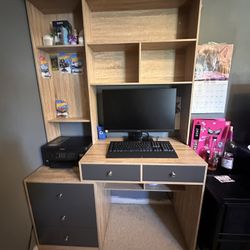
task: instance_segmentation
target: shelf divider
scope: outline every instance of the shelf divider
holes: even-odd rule
[[[37,46],[37,49],[44,51],[48,53],[61,52],[83,52],[84,50],[84,45],[80,45],[79,44],[75,45],[60,45],[44,46]]]
[[[59,118],[56,118],[48,120],[49,123],[86,123],[90,122],[90,119],[81,118],[77,117],[73,117],[65,118],[57,117]]]
[[[174,184],[169,185],[165,184],[160,184],[155,183],[151,184],[144,184],[144,187],[145,191],[149,191],[166,192],[178,192],[183,191],[185,190],[185,186],[183,185],[172,185]]]
[[[144,189],[143,184],[134,183],[136,184],[128,183],[105,183],[104,189],[105,188],[107,190],[116,190],[133,191],[144,191]]]

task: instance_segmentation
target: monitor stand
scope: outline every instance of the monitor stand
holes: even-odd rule
[[[151,138],[147,132],[128,132],[128,137],[125,137],[124,140],[129,141],[151,141],[153,140],[152,137]]]

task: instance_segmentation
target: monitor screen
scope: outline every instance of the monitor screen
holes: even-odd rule
[[[172,88],[158,88],[156,89],[134,89],[112,90],[103,90],[102,95],[103,107],[103,121],[104,129],[113,132],[125,132],[148,131],[169,131],[174,130],[175,120],[176,96],[176,89]]]

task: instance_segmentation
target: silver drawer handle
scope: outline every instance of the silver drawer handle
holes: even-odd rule
[[[57,193],[57,198],[61,199],[63,196],[62,192],[61,194],[60,192],[58,195]]]
[[[111,177],[113,175],[112,171],[108,171],[107,174],[107,176]]]
[[[64,215],[60,217],[61,221],[65,221],[66,220],[66,216]]]
[[[65,242],[69,241],[69,235],[66,235],[64,239]]]
[[[168,175],[172,178],[174,178],[176,175],[177,174],[173,171]]]

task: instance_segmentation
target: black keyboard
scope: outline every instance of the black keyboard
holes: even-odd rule
[[[106,155],[107,158],[178,158],[178,157],[175,151],[169,141],[118,141],[120,142],[115,141],[111,141]]]

